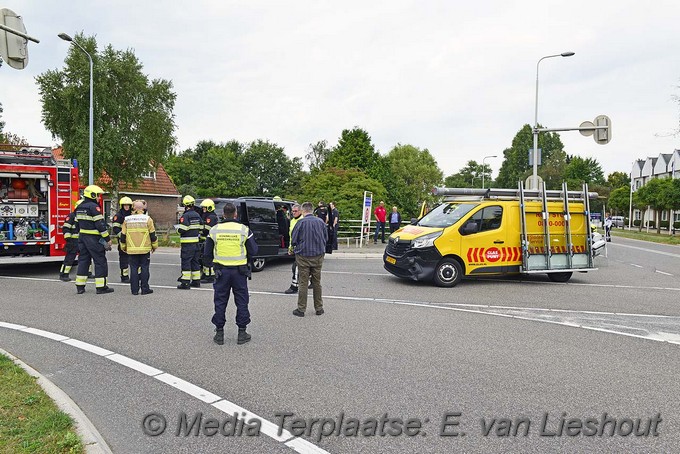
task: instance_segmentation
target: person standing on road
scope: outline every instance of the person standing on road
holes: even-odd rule
[[[84,200],[76,209],[75,222],[79,231],[79,260],[75,284],[79,295],[85,293],[85,287],[89,273],[90,261],[94,261],[96,294],[105,294],[115,291],[107,285],[108,265],[105,252],[111,250],[111,241],[98,200],[100,194],[104,192],[99,186],[91,185],[85,188],[83,192]]]
[[[137,200],[133,204],[131,214],[127,215],[123,222],[119,238],[119,243],[123,251],[127,253],[130,267],[130,278],[131,294],[138,295],[140,288],[142,296],[154,292],[149,286],[149,282],[150,254],[154,252],[158,246],[158,242],[153,221],[151,217],[144,213],[145,208],[142,201]]]
[[[257,253],[258,247],[249,228],[237,221],[237,209],[233,203],[227,202],[223,209],[225,221],[211,228],[205,244],[204,255],[205,263],[215,268],[214,297],[214,314],[211,322],[217,327],[213,339],[218,345],[224,345],[224,326],[226,322],[226,310],[230,292],[233,292],[236,309],[236,324],[238,328],[237,344],[243,344],[251,340],[251,335],[246,332],[247,326],[250,322],[248,285],[247,281],[250,277],[249,259]]]
[[[376,228],[374,238],[374,244],[377,244],[378,237],[380,230],[382,233],[382,243],[385,243],[385,234],[386,212],[385,205],[384,201],[380,201],[378,207],[374,210],[374,214],[376,221]]]
[[[112,238],[119,238],[123,223],[126,217],[131,214],[133,201],[129,197],[125,196],[120,199],[119,203],[120,209],[114,216],[112,220]],[[118,249],[120,273],[121,282],[125,283],[130,282],[128,256],[122,248],[119,240],[117,249]]]
[[[76,210],[82,202],[82,199],[75,202],[74,209],[68,216],[62,226],[62,232],[66,241],[65,250],[66,254],[62,266],[61,266],[59,279],[64,282],[68,282],[71,280],[69,275],[78,253],[78,243],[79,231],[75,222]]]
[[[201,277],[199,239],[200,233],[203,228],[203,222],[201,217],[198,212],[194,209],[195,200],[192,196],[188,195],[183,198],[183,204],[185,208],[184,214],[180,217],[178,231],[180,235],[181,259],[181,277],[177,280],[181,283],[176,288],[186,290],[192,287],[200,287],[200,279]]]
[[[292,268],[292,280],[291,285],[288,289],[283,292],[286,294],[293,294],[298,292],[298,269],[296,261],[293,261]],[[297,222],[301,219],[302,215],[300,205],[296,203],[297,204],[292,205],[292,209],[291,209],[293,217],[290,222],[289,232],[289,236],[292,237],[292,232]],[[288,255],[294,255],[294,249],[292,243],[288,246]]]
[[[332,251],[338,249],[338,240],[337,236],[338,230],[339,213],[336,207],[335,202],[329,202],[329,219],[328,223],[329,235],[328,242],[329,246],[327,249],[327,253],[332,253]]]
[[[218,215],[214,212],[215,208],[214,200],[206,199],[201,202],[202,212],[202,217],[204,226],[201,235],[201,240],[199,243],[202,249],[200,249],[201,255],[203,254],[204,244],[211,228],[219,223]],[[202,274],[201,283],[214,283],[214,270],[212,266],[207,266],[202,259]]]
[[[613,223],[610,213],[606,213],[605,217],[604,226],[605,236],[606,242],[611,242],[611,231]]]
[[[304,317],[307,305],[308,283],[310,276],[313,290],[313,297],[316,316],[324,313],[322,296],[321,275],[325,249],[328,238],[328,231],[327,224],[321,219],[312,214],[313,207],[310,202],[306,202],[301,205],[302,217],[296,224],[292,232],[291,238],[299,274],[298,308],[293,311],[293,316]]]
[[[402,221],[401,216],[396,206],[392,206],[392,211],[389,216],[389,222],[390,234],[399,229]]]

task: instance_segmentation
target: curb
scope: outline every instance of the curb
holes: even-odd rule
[[[45,392],[56,404],[60,410],[66,413],[73,418],[75,425],[75,430],[81,438],[86,453],[91,454],[112,454],[111,450],[100,433],[74,401],[63,391],[41,374],[13,355],[1,348],[0,353],[8,357],[16,364],[22,368],[31,376],[37,378],[37,382]]]

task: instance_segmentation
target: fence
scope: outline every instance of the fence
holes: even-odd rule
[[[341,220],[339,221],[338,232],[338,243],[346,244],[348,248],[353,243],[356,248],[360,247],[361,231],[361,219],[355,220]],[[375,231],[375,222],[373,219],[369,228],[364,225],[364,242],[366,243],[370,241]],[[386,224],[386,236],[389,236],[389,224]],[[402,221],[401,227],[409,223]]]

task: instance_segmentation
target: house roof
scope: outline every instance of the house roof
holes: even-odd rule
[[[672,154],[665,154],[661,153],[663,154],[659,154],[659,157],[663,158],[663,159],[665,162],[665,164],[668,164],[672,158]]]
[[[134,194],[157,195],[175,196],[179,197],[181,195],[162,165],[159,164],[155,173],[155,178],[143,178],[136,186],[125,184],[120,184],[119,192],[133,195]],[[96,182],[105,185],[111,182],[111,179],[105,172]],[[56,159],[64,159],[62,147],[59,147],[52,150]]]

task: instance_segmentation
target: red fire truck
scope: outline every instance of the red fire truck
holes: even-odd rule
[[[79,185],[78,168],[72,164],[70,160],[56,159],[50,147],[42,147],[7,145],[0,145],[0,255],[21,255],[64,256],[65,242],[61,228],[64,221],[74,208],[74,204],[79,198]]]

